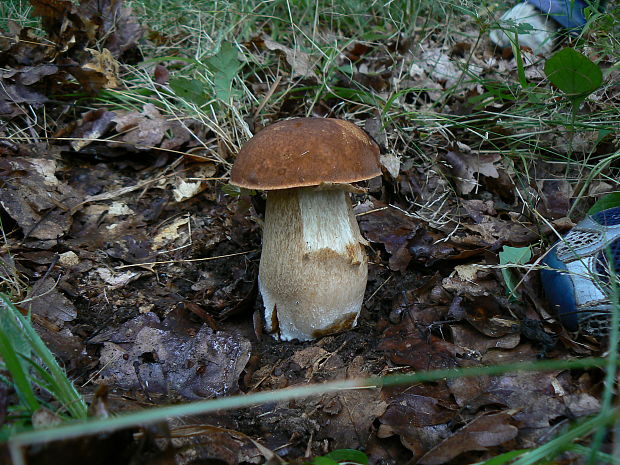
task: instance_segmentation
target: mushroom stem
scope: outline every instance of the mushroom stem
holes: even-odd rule
[[[341,189],[324,190],[302,187],[268,192],[259,276],[259,287],[265,307],[265,329],[281,340],[308,340],[354,327],[362,305],[367,279],[367,259],[363,247],[366,243],[362,237],[351,207],[348,193]]]

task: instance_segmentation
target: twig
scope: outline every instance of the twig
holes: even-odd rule
[[[193,262],[208,261],[242,255],[248,254],[256,251],[259,249],[254,249],[252,250],[235,253],[212,257],[199,258],[195,259],[189,259],[171,260],[139,263],[119,266],[113,268],[117,270],[124,269],[132,267],[149,266],[162,264],[179,263],[186,263]]]

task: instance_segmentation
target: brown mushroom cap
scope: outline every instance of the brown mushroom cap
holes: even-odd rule
[[[362,130],[352,123],[342,120],[326,118],[298,118],[278,122],[260,131],[243,146],[238,154],[231,173],[231,184],[248,189],[270,190],[319,185],[325,183],[349,183],[368,179],[381,174],[379,162],[379,149],[376,143]]]

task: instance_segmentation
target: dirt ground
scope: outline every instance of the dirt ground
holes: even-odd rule
[[[496,262],[500,239],[485,240],[477,231],[437,243],[440,233],[396,207],[399,196],[392,193],[391,208],[371,194],[355,197],[362,234],[371,242],[369,282],[359,324],[354,330],[307,343],[279,342],[262,333],[254,318],[262,306],[256,283],[260,246],[260,203],[223,194],[219,183],[208,183],[201,193],[179,204],[171,191],[154,172],[150,155],[128,153],[114,159],[97,160],[55,150],[4,158],[14,171],[10,186],[20,192],[13,197],[15,204],[36,199],[36,190],[52,178],[51,193],[62,192],[65,209],[52,207],[33,224],[28,234],[4,212],[3,223],[15,241],[4,260],[34,284],[23,307],[32,313],[35,326],[89,400],[98,385],[108,385],[110,410],[118,412],[160,404],[273,389],[337,379],[550,358],[566,358],[598,352],[590,341],[573,342],[557,323],[543,323],[538,310],[546,312],[535,273],[526,277],[522,302],[509,302],[499,269],[475,267]],[[539,445],[576,418],[597,412],[600,376],[596,372],[521,373],[382,389],[343,392],[306,400],[277,403],[208,417],[186,419],[170,428],[199,424],[220,428],[217,441],[204,432],[192,440],[208,443],[190,448],[192,458],[216,456],[226,463],[253,463],[261,454],[239,432],[290,458],[345,448],[364,448],[374,463],[442,463],[468,463],[503,451]],[[524,244],[540,232],[523,222],[505,227]],[[508,212],[490,214],[474,210],[494,222],[491,237]],[[44,238],[46,230],[65,227],[67,232],[55,240]],[[478,224],[464,208],[462,221],[475,231]],[[463,440],[474,432],[490,436],[477,442]],[[84,199],[115,191],[104,200],[84,203]],[[407,173],[412,184],[420,182],[418,169]],[[469,200],[474,207],[488,209],[483,201]],[[381,185],[382,191],[395,188],[389,180]],[[124,186],[144,186],[125,194]]]

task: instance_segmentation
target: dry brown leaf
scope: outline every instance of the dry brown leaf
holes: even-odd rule
[[[9,176],[0,187],[0,204],[9,215],[19,224],[25,236],[43,240],[56,240],[65,234],[69,229],[72,223],[70,210],[77,202],[77,193],[67,185],[55,178],[56,164],[54,160],[21,157],[17,158],[5,157],[2,162],[8,170]]]
[[[105,81],[101,87],[105,89],[112,89],[120,86],[121,82],[119,75],[120,64],[112,55],[109,50],[104,48],[101,52],[93,49],[85,48],[86,51],[90,52],[92,59],[87,63],[82,65],[82,69],[96,72],[103,76]]]
[[[492,349],[511,349],[515,347],[519,344],[521,337],[519,332],[510,333],[499,337],[491,337],[483,335],[473,329],[461,324],[462,325],[450,325],[450,332],[452,337],[453,343],[461,348],[474,351],[479,354],[483,354]]]
[[[418,370],[427,370],[453,368],[458,365],[456,357],[458,347],[431,334],[424,334],[410,319],[406,319],[398,325],[388,328],[383,335],[378,348],[385,351],[392,362],[397,364],[410,366]]]
[[[100,139],[112,126],[115,113],[102,109],[90,111],[82,115],[81,120],[77,123],[77,127],[70,133],[70,138],[75,139],[69,142],[75,151],[79,151],[93,142],[93,140]]]
[[[133,147],[140,150],[148,150],[159,145],[162,141],[171,125],[153,104],[148,103],[144,105],[142,113],[128,112],[124,113],[118,112],[112,121],[116,123],[116,131],[123,134],[118,138]]]
[[[474,152],[468,153],[464,153],[460,151],[449,151],[442,157],[448,170],[453,177],[458,193],[464,195],[471,193],[479,185],[479,176],[484,176],[494,178],[498,178],[499,174],[495,165],[502,157],[498,154],[479,154]]]
[[[512,424],[512,416],[508,413],[496,413],[498,414],[483,415],[475,419],[462,428],[421,457],[417,463],[424,465],[438,465],[446,463],[463,453],[471,451],[484,451],[492,447],[500,445],[515,438],[518,433],[518,428]]]
[[[314,77],[314,65],[310,56],[310,55],[297,49],[292,49],[279,43],[274,41],[267,37],[262,38],[265,46],[270,50],[274,50],[282,52],[285,56],[286,60],[291,67],[292,77]]]

